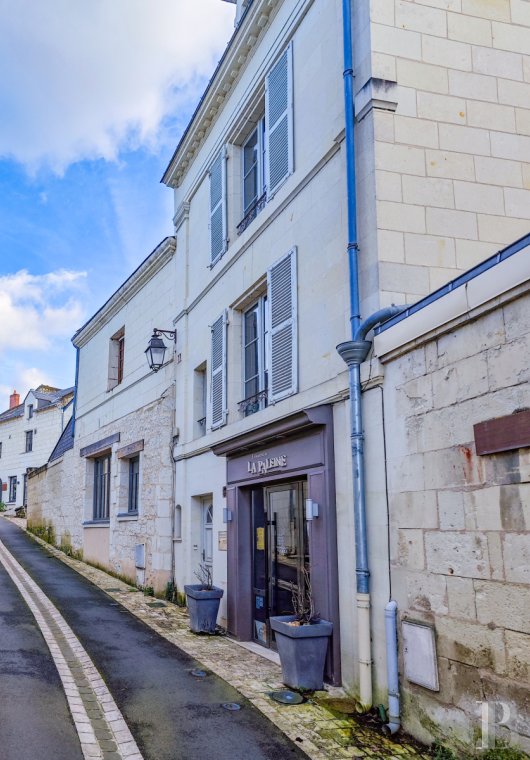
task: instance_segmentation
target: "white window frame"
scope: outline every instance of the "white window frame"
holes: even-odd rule
[[[266,190],[265,183],[265,163],[266,159],[265,144],[265,116],[263,115],[258,121],[255,127],[245,141],[242,147],[242,196],[243,218],[251,211],[252,207],[263,194]],[[245,197],[245,181],[250,171],[245,171],[245,150],[248,144],[252,139],[256,134],[256,143],[257,159],[256,163],[257,173],[257,191],[256,196],[251,203],[246,204]]]
[[[246,340],[246,315],[250,312],[256,310],[257,314],[257,341],[258,347],[257,351],[258,357],[258,389],[257,394],[264,394],[256,401],[258,408],[253,411],[261,410],[267,406],[268,378],[269,356],[270,352],[268,346],[270,331],[268,300],[268,294],[264,293],[254,303],[244,310],[242,317],[242,370],[243,392],[243,401],[245,401],[253,396],[247,396],[246,384],[252,379],[246,377],[246,352],[247,346],[251,343]],[[244,407],[242,410],[245,415],[252,414]]]

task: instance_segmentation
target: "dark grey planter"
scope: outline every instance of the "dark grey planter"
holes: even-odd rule
[[[216,628],[216,624],[220,601],[224,593],[222,589],[215,587],[211,589],[205,589],[199,584],[185,585],[184,589],[187,596],[187,604],[190,620],[190,628],[193,632],[200,633],[215,633]]]
[[[323,676],[329,638],[333,630],[333,623],[323,620],[317,623],[299,626],[291,626],[287,624],[295,620],[295,616],[277,616],[270,618],[271,627],[275,631],[277,647],[281,662],[283,682],[292,688],[315,691],[323,689]]]

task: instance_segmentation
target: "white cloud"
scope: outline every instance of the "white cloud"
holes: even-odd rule
[[[71,163],[85,158],[114,160],[121,149],[157,143],[161,121],[168,115],[174,116],[183,98],[197,98],[195,83],[210,74],[233,28],[234,5],[217,0],[37,0],[18,0],[15,13],[9,0],[0,0],[0,70],[4,72],[0,80],[0,156],[14,158],[33,171],[46,164],[60,173]]]
[[[44,351],[50,349],[56,340],[70,337],[73,332],[73,327],[82,323],[84,312],[79,296],[79,292],[83,285],[87,273],[64,270],[60,270],[41,275],[32,275],[24,269],[16,273],[0,276],[0,358],[8,353],[11,358],[15,354],[29,350]]]

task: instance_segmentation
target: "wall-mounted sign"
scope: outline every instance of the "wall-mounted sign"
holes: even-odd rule
[[[287,467],[287,455],[283,454],[278,456],[268,457],[266,452],[263,454],[252,455],[254,456],[247,462],[248,473],[252,475],[258,474],[266,474],[272,470],[282,469]]]
[[[227,531],[219,531],[218,534],[218,550],[221,551],[227,551]]]

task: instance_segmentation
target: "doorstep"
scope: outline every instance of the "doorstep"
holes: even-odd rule
[[[241,641],[231,638],[230,640],[243,648],[280,666],[280,659],[277,652],[268,648],[262,646],[254,642],[245,641]]]
[[[28,532],[31,538],[45,547],[47,551],[96,585],[143,622],[197,661],[199,665],[221,677],[244,696],[307,754],[313,760],[340,760],[344,758],[370,758],[374,760],[405,760],[412,757],[428,760],[432,755],[404,741],[397,743],[368,727],[357,723],[347,715],[339,716],[311,699],[300,705],[281,705],[271,699],[270,693],[285,688],[281,680],[281,669],[275,657],[276,653],[256,650],[264,648],[249,642],[238,642],[225,635],[208,636],[193,634],[188,628],[188,613],[170,602],[161,607],[148,607],[153,600],[124,582],[79,560],[69,557],[58,549]],[[342,688],[327,686],[321,696],[346,697]]]

